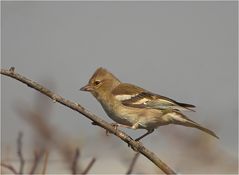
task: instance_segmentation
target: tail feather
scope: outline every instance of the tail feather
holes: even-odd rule
[[[218,139],[220,138],[212,131],[204,127],[203,127],[197,123],[188,118],[184,115],[180,113],[174,112],[176,113],[172,113],[175,115],[172,115],[173,119],[175,124],[177,124],[189,127],[193,127],[205,132],[210,135],[216,137]]]
[[[203,131],[211,135],[212,136],[216,137],[218,139],[220,138],[212,131],[199,125],[200,124],[194,124],[193,122],[192,127],[194,127]]]
[[[181,103],[177,102],[177,104],[181,107],[194,112],[196,111],[190,108],[194,108],[197,107],[191,104]]]
[[[183,107],[190,108],[194,108],[197,107],[191,104],[181,103],[177,102],[178,104],[179,105]]]

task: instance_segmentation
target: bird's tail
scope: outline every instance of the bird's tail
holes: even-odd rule
[[[197,123],[191,120],[184,115],[180,113],[176,112],[173,113],[171,113],[171,117],[173,118],[173,123],[180,125],[186,126],[189,127],[193,127],[205,132],[208,134],[210,134],[212,136],[216,137],[218,139],[220,138],[212,131],[204,127],[203,127]]]

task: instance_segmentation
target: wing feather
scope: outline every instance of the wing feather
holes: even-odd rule
[[[117,100],[121,101],[122,105],[138,108],[149,108],[162,110],[169,109],[180,110],[178,111],[187,110],[194,111],[194,110],[190,108],[194,108],[196,106],[189,104],[176,102],[176,101],[166,97],[152,93],[141,88],[130,84],[122,83],[112,91],[112,93],[115,97]]]

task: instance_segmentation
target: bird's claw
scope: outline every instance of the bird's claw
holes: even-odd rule
[[[136,141],[138,145],[137,147],[135,146],[133,146],[128,143],[128,147],[131,147],[135,152],[139,152],[139,151],[143,146],[143,145],[140,141]]]
[[[113,126],[117,131],[118,127],[118,124],[116,123],[111,123],[112,128]],[[110,131],[106,130],[106,136],[110,135],[108,134],[111,133]]]
[[[97,123],[93,121],[92,124],[93,125],[99,125]]]
[[[143,146],[141,142],[136,139],[135,141],[132,137],[129,136],[131,140],[137,142],[138,146],[138,148],[135,147],[130,144],[130,142],[128,142],[128,147],[131,147],[134,151],[138,152],[138,149],[142,147]]]

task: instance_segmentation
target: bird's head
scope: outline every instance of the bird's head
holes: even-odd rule
[[[81,88],[80,90],[84,91],[88,91],[92,93],[94,96],[105,95],[105,93],[109,93],[113,89],[120,84],[120,81],[111,73],[105,69],[103,68],[98,68],[92,76],[89,81],[88,84]]]

